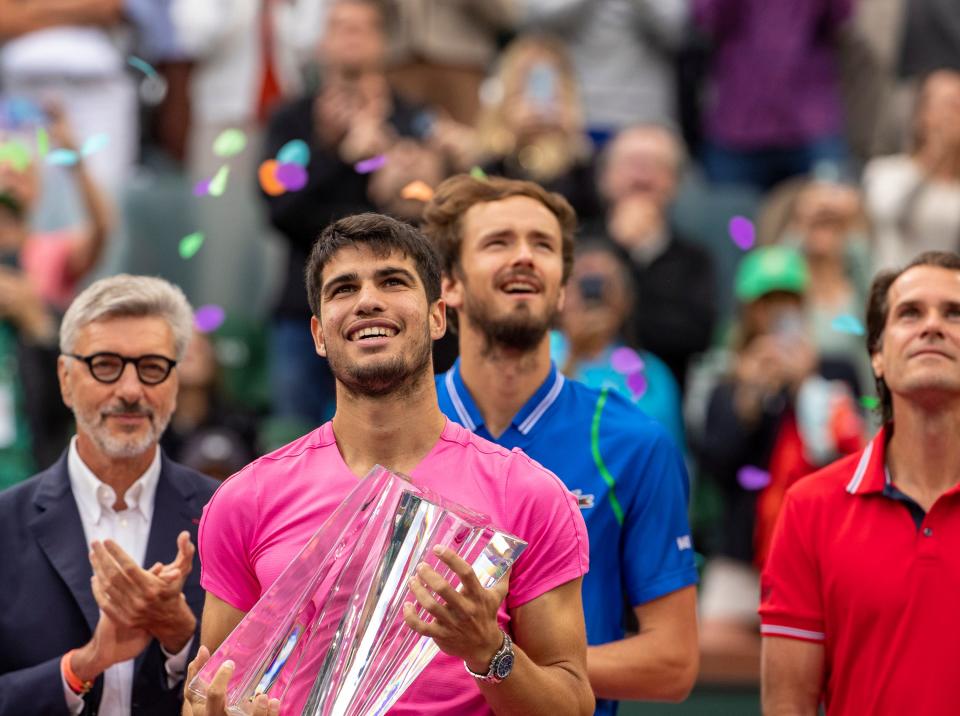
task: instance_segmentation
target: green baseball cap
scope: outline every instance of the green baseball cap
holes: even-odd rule
[[[808,272],[805,259],[799,251],[791,247],[775,245],[756,248],[744,256],[737,269],[735,280],[735,293],[740,302],[749,302],[769,293],[779,291],[802,294],[808,285]]]

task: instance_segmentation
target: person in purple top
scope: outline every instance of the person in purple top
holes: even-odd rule
[[[807,173],[820,161],[844,162],[846,158],[837,48],[838,33],[852,15],[854,0],[693,0],[694,21],[713,43],[712,63],[709,73],[709,98],[705,113],[703,164],[709,178],[714,182],[748,184],[764,190],[790,176]]]

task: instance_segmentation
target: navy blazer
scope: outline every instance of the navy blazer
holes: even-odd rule
[[[61,655],[90,641],[100,614],[91,590],[92,570],[80,516],[69,480],[66,451],[52,467],[0,493],[0,716],[47,716],[68,715],[60,672]],[[161,467],[144,563],[171,562],[177,554],[176,538],[181,531],[188,530],[195,545],[201,511],[218,483],[161,455]],[[179,714],[182,685],[168,689],[162,650],[155,639],[135,660],[131,703],[133,715],[154,716]],[[205,595],[200,585],[199,555],[184,586],[184,594],[199,623]],[[96,716],[102,691],[102,675],[85,698],[84,716]],[[195,637],[193,651],[199,647]]]

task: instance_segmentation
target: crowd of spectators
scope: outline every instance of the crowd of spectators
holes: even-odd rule
[[[333,378],[312,343],[303,274],[309,247],[328,222],[356,211],[381,211],[416,224],[431,189],[455,172],[531,179],[565,196],[579,213],[578,253],[552,348],[559,369],[589,384],[621,391],[669,429],[693,469],[695,542],[706,566],[701,596],[703,675],[723,682],[758,678],[758,574],[784,489],[805,473],[861,446],[877,423],[869,408],[876,391],[863,341],[864,294],[876,269],[902,265],[922,250],[960,250],[960,5],[953,0],[154,0],[79,0],[57,5],[0,0],[0,487],[9,486],[51,463],[65,446],[70,429],[54,383],[57,322],[79,283],[123,271],[160,274],[181,286],[194,305],[216,304],[227,316],[218,326],[199,326],[180,370],[179,405],[163,444],[172,458],[222,479],[252,458],[327,420],[334,411]],[[264,165],[300,140],[306,184],[282,191],[265,179]],[[445,370],[455,357],[456,340],[436,345],[436,370]],[[215,148],[227,129],[242,137],[233,153]],[[194,231],[205,239],[194,257],[179,242]]]

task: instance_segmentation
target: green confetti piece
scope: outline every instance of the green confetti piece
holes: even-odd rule
[[[11,141],[6,143],[0,143],[0,162],[9,162],[17,172],[21,172],[26,170],[30,164],[30,154],[28,148],[18,141]]]
[[[226,165],[222,165],[210,182],[208,190],[209,195],[216,197],[222,196],[225,192],[229,175],[229,167]]]
[[[179,244],[179,254],[184,260],[192,258],[200,249],[204,242],[205,238],[203,232],[194,232],[184,237]]]
[[[47,130],[43,127],[39,127],[37,130],[37,135],[36,139],[38,156],[41,158],[45,157],[49,151],[49,136]]]
[[[880,405],[880,399],[874,396],[862,396],[860,399],[860,403],[865,409],[872,410],[877,409]]]
[[[482,168],[478,166],[473,166],[469,173],[472,178],[482,181],[486,181],[488,179],[487,175]]]
[[[213,144],[213,151],[215,155],[224,158],[234,156],[240,153],[245,149],[247,142],[246,134],[238,129],[227,129],[220,133],[215,140]]]

